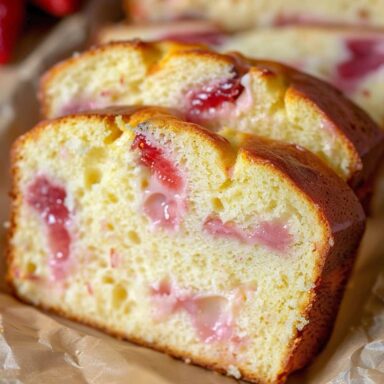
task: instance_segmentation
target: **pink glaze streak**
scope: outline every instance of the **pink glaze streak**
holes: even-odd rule
[[[242,303],[245,299],[245,294],[255,290],[250,288],[246,292],[244,288],[233,291],[228,299],[222,295],[194,294],[190,290],[181,288],[165,279],[160,282],[152,285],[150,289],[151,302],[153,306],[153,313],[156,321],[164,321],[176,313],[184,312],[188,314],[190,319],[199,339],[204,343],[225,342],[229,342],[237,344],[242,344],[246,341],[244,337],[239,336],[236,332],[235,319],[238,314]]]
[[[119,253],[113,248],[111,248],[110,251],[109,255],[110,257],[110,264],[111,268],[117,268],[120,266],[121,262],[121,258]]]
[[[207,218],[203,226],[204,230],[213,236],[232,239],[251,245],[258,244],[279,252],[286,251],[292,244],[293,240],[293,236],[289,233],[287,224],[286,224],[279,220],[261,221],[254,229],[247,231],[243,229],[233,222],[229,222],[223,223],[221,219],[213,216]]]

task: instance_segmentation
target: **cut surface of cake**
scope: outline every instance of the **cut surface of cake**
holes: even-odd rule
[[[272,1],[266,0],[218,0],[214,1],[206,0],[125,0],[126,8],[128,17],[140,22],[157,21],[168,21],[182,19],[205,19],[213,21],[231,30],[242,30],[252,27],[294,24],[316,24],[327,25],[331,24],[342,25],[361,25],[379,27],[384,27],[384,2],[373,0],[323,0],[319,1],[307,0],[276,0]]]
[[[190,121],[199,123],[215,131],[234,130],[258,135],[267,138],[285,141],[308,149],[321,158],[357,191],[365,195],[383,150],[383,133],[367,114],[344,97],[336,90],[320,80],[278,63],[248,59],[238,54],[220,54],[201,46],[171,42],[145,43],[136,41],[106,44],[56,65],[44,76],[41,87],[41,99],[43,112],[48,118],[88,109],[113,105],[157,105],[177,109]]]
[[[17,295],[24,300],[136,342],[213,369],[260,383],[283,383],[289,373],[306,365],[327,340],[364,228],[365,218],[360,203],[347,184],[310,152],[295,146],[237,134],[237,145],[195,124],[182,121],[166,110],[145,108],[133,111],[115,109],[68,116],[41,123],[18,140],[13,147],[13,200],[8,259],[9,267],[8,277]]]

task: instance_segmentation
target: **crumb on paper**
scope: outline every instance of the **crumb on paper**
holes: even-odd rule
[[[10,227],[10,221],[4,221],[3,224],[4,229],[9,229]]]
[[[189,358],[185,358],[184,361],[186,364],[191,364],[191,359]]]
[[[234,377],[235,379],[239,379],[241,378],[241,374],[239,370],[236,366],[230,364],[227,370],[227,375],[230,376]]]

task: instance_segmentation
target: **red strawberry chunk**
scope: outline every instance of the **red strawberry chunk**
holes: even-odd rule
[[[164,229],[173,231],[178,230],[186,210],[187,203],[186,203],[184,175],[182,173],[169,158],[164,149],[155,144],[143,134],[137,134],[131,148],[140,150],[140,164],[148,168],[151,173],[148,185],[144,190],[143,199],[143,212],[151,221],[153,227],[160,227]]]
[[[196,90],[192,90],[187,93],[187,116],[188,120],[197,122],[203,119],[203,120],[215,117],[219,109],[226,103],[234,103],[240,95],[244,88],[240,81],[240,78],[236,77],[237,78],[227,79],[218,83],[212,83],[203,85],[202,88]]]
[[[371,72],[376,70],[384,64],[384,40],[372,39],[353,39],[346,42],[346,46],[350,53],[350,58],[337,66],[337,71],[339,76],[345,80],[357,80],[367,75]]]
[[[40,216],[45,223],[48,235],[48,243],[53,257],[50,261],[50,265],[54,270],[55,277],[62,274],[62,263],[68,259],[70,254],[70,247],[71,239],[68,227],[70,220],[70,214],[68,209],[65,204],[66,192],[61,186],[56,185],[51,182],[44,176],[39,176],[29,187],[27,193],[27,202]]]
[[[141,134],[136,135],[132,148],[141,150],[141,155],[140,160],[141,164],[149,168],[151,171],[164,186],[174,191],[181,190],[183,186],[183,180],[176,166],[169,160],[167,158],[163,150],[149,142],[147,138]]]

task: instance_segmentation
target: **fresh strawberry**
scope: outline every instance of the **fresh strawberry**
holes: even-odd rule
[[[81,4],[81,0],[33,0],[31,1],[45,11],[55,16],[60,17],[65,16],[71,14],[75,12],[79,9]]]
[[[4,63],[8,62],[11,56],[13,48],[16,42],[19,33],[21,29],[24,15],[24,0],[0,0],[0,63]]]

